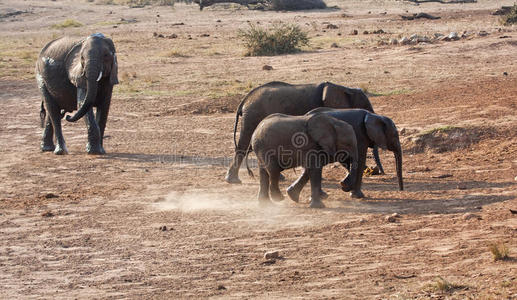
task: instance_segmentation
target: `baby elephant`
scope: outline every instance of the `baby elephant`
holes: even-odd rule
[[[273,200],[282,200],[283,196],[278,185],[279,177],[281,171],[299,166],[305,168],[309,174],[311,185],[311,197],[310,208],[320,208],[325,207],[321,201],[322,193],[321,189],[322,169],[326,164],[337,161],[341,162],[350,161],[352,176],[341,183],[343,190],[350,191],[355,183],[357,168],[357,147],[356,136],[352,126],[346,123],[325,114],[318,114],[302,116],[290,116],[276,113],[269,116],[260,122],[252,136],[250,145],[258,159],[260,178],[260,187],[258,197],[260,205],[270,204],[269,191]],[[248,167],[246,155],[246,164],[248,168],[248,173],[252,176],[254,175]]]

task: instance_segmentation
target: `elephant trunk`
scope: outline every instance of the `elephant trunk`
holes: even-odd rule
[[[87,81],[87,90],[85,99],[82,105],[76,113],[71,117],[67,115],[66,120],[70,122],[74,122],[78,120],[84,116],[93,106],[97,95],[98,83],[102,76],[101,63],[97,63],[91,59],[86,67]]]
[[[404,189],[403,186],[402,165],[402,150],[399,142],[397,149],[394,152],[395,159],[396,163],[396,169],[398,181],[399,189],[400,190],[402,191]]]

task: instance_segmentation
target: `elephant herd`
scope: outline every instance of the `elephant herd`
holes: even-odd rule
[[[322,169],[328,163],[339,162],[348,169],[348,176],[340,182],[342,189],[357,198],[364,197],[361,187],[367,149],[372,148],[375,161],[381,173],[385,173],[378,155],[378,147],[394,152],[399,189],[403,191],[402,166],[402,153],[397,128],[390,118],[376,114],[368,98],[363,91],[330,83],[294,85],[282,82],[274,81],[255,88],[244,98],[237,109],[234,130],[235,155],[224,179],[229,183],[240,183],[238,171],[243,161],[251,151],[255,152],[259,164],[260,185],[258,198],[260,204],[270,204],[270,198],[280,201],[283,197],[278,185],[283,170],[301,166],[304,170],[300,177],[286,190],[289,198],[297,202],[302,189],[309,180],[311,187],[311,207],[324,207],[322,200],[328,195],[321,189]],[[42,97],[40,114],[43,130],[41,151],[52,151],[57,155],[68,154],[61,128],[61,120],[67,112],[78,111],[72,116],[66,116],[66,121],[75,122],[84,116],[88,132],[88,141],[86,149],[89,154],[104,154],[103,139],[114,85],[118,83],[118,67],[114,42],[99,32],[80,40],[64,37],[51,41],[41,50],[36,63],[36,78]],[[240,116],[242,118],[238,142],[236,134]],[[248,174],[254,175],[248,167]]]

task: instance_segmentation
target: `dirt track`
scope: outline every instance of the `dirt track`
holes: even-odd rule
[[[18,10],[29,12],[0,20],[0,160],[0,294],[7,299],[22,298],[340,298],[392,298],[517,299],[517,217],[508,210],[517,208],[516,170],[517,164],[517,66],[515,60],[517,33],[514,27],[502,27],[490,12],[513,1],[483,1],[462,5],[429,4],[417,6],[393,1],[326,1],[340,6],[349,17],[343,18],[340,10],[291,13],[255,12],[217,7],[200,12],[193,6],[131,8],[64,1],[7,1],[0,1],[0,12]],[[340,167],[326,167],[324,188],[330,195],[324,210],[307,209],[308,187],[303,191],[301,204],[285,201],[268,210],[257,207],[258,182],[241,172],[242,185],[229,185],[222,181],[233,150],[233,112],[242,96],[251,88],[274,79],[295,83],[329,81],[369,89],[375,111],[391,117],[399,127],[404,144],[404,174],[406,191],[397,191],[393,156],[384,151],[381,157],[388,175],[365,178],[363,188],[367,198],[353,201],[337,187],[345,171]],[[99,31],[112,36],[118,51],[121,84],[116,88],[106,132],[106,156],[85,155],[86,133],[83,121],[64,124],[64,134],[70,154],[64,157],[40,152],[39,97],[33,74],[34,60],[40,48],[54,36],[66,34],[82,36]],[[301,54],[272,57],[242,57],[244,49],[236,42],[236,30],[247,26],[247,21],[265,23],[276,20],[295,22],[309,32],[313,45]],[[378,45],[379,39],[451,31],[474,33],[460,41],[402,46]],[[463,129],[459,137],[444,136],[444,148],[416,151],[414,139],[420,134],[453,125]],[[494,262],[488,248],[491,243],[503,243],[509,248],[510,260]],[[443,17],[439,20],[402,21],[399,14],[425,11]],[[84,27],[53,30],[47,28],[70,17],[81,21]],[[436,289],[436,278],[440,276],[459,286],[449,292]],[[281,259],[267,262],[262,255],[269,250],[280,250]],[[365,35],[361,32],[379,28],[389,33],[385,36]],[[177,34],[178,39],[156,38],[152,33]],[[283,189],[299,175],[289,171]],[[400,215],[393,224],[384,219],[393,212]],[[338,30],[325,29],[326,22],[338,25]],[[264,63],[273,66],[273,71],[261,70]],[[348,34],[353,28],[360,32],[356,37]],[[477,35],[483,29],[488,36]],[[329,47],[335,41],[340,48]]]

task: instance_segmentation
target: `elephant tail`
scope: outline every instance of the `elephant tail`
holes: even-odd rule
[[[44,107],[44,103],[42,100],[41,104],[40,113],[40,119],[41,123],[40,124],[41,128],[44,128],[45,124],[46,114],[45,105]]]
[[[255,178],[254,174],[253,173],[249,167],[248,161],[248,157],[251,149],[251,144],[250,144],[247,149],[245,158],[245,162],[248,173],[249,176],[253,178]]]
[[[236,112],[236,116],[235,121],[233,135],[235,149],[237,149],[236,133],[239,119],[239,116],[242,116],[242,109],[248,97],[247,95],[241,102],[238,107]]]

